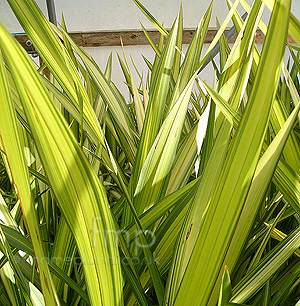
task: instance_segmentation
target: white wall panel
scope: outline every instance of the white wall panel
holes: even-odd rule
[[[56,8],[57,18],[60,22],[61,16],[63,12],[70,31],[119,30],[140,29],[140,20],[149,30],[154,28],[143,15],[132,0],[54,0]],[[199,22],[200,19],[205,12],[210,2],[209,0],[142,0],[141,2],[145,5],[154,16],[168,28],[172,25],[182,3],[184,15],[184,26],[187,28],[195,28]],[[17,33],[22,31],[10,10],[6,0],[0,0],[0,20],[7,28],[10,32]],[[222,21],[228,11],[225,0],[214,0],[213,13],[210,26],[215,26],[215,21],[216,15]],[[292,12],[300,19],[300,0],[292,0]],[[36,0],[41,9],[46,13],[46,0]]]
[[[139,22],[141,21],[149,30],[154,28],[147,20],[136,6],[132,0],[55,0],[57,18],[59,22],[63,11],[69,31],[82,31],[115,30],[141,29]],[[189,28],[195,28],[208,6],[209,0],[142,0],[142,2],[157,19],[164,24],[167,28],[170,27],[179,10],[180,4],[182,1],[184,16],[184,27]],[[123,76],[115,53],[123,54],[120,47],[95,47],[97,48],[85,48],[95,59],[103,70],[109,55],[113,51],[113,70],[112,79],[125,95],[127,95],[127,91]],[[152,50],[149,46],[125,46],[127,56],[132,55],[139,70],[146,73],[147,69],[141,55],[142,54],[152,61],[154,54]],[[7,28],[11,33],[20,33],[22,30],[11,11],[6,0],[0,0],[0,20]],[[214,0],[214,6],[211,26],[215,26],[215,18],[217,15],[221,22],[228,11],[225,0]],[[212,68],[208,67],[201,73],[201,77],[211,84],[212,84],[214,76]],[[300,0],[292,0],[292,11],[300,20]],[[35,0],[46,15],[46,0]],[[137,77],[134,78],[138,81]]]

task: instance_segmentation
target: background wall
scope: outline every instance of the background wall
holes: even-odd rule
[[[148,29],[154,29],[154,27],[144,16],[132,0],[84,0],[54,0],[58,22],[60,21],[63,12],[69,32],[88,31],[131,30],[141,29],[140,22]],[[184,28],[195,29],[206,10],[210,2],[209,0],[140,0],[157,20],[164,24],[165,28],[170,28],[179,11],[180,6],[182,2],[184,21]],[[127,88],[123,83],[123,76],[118,63],[116,52],[122,54],[121,47],[105,47],[85,48],[94,57],[100,68],[104,69],[108,57],[111,52],[113,53],[113,70],[112,79],[121,89],[125,93]],[[142,58],[141,54],[145,55],[151,62],[155,54],[149,46],[126,46],[125,51],[129,59],[131,54],[140,71],[147,72],[147,69]],[[6,0],[0,0],[0,22],[12,33],[22,33],[23,31],[14,16]],[[216,16],[222,22],[228,12],[226,0],[214,0],[213,10],[210,27],[214,28],[216,24]],[[201,77],[210,83],[212,83],[214,76],[211,68],[209,67],[202,72]],[[300,20],[300,0],[292,0],[292,12]],[[36,0],[37,3],[47,17],[46,0]],[[269,15],[267,12],[264,16],[265,23],[268,19]],[[253,0],[247,0],[250,5]],[[245,12],[239,8],[241,13]]]
[[[149,30],[154,28],[143,15],[132,0],[54,0],[55,4],[57,19],[61,21],[61,14],[63,13],[70,31],[118,30],[140,29],[140,20]],[[210,0],[141,0],[145,7],[161,22],[169,29],[179,11],[180,6],[182,2],[184,17],[184,28],[195,28],[208,7]],[[0,0],[0,17],[1,23],[5,25],[10,32],[15,33],[22,32],[21,28],[18,24],[13,15],[6,0]],[[210,26],[214,28],[216,16],[221,22],[228,12],[226,0],[214,0],[212,17]],[[292,13],[300,17],[300,0],[292,0]],[[46,14],[46,0],[35,0],[44,13]],[[250,5],[253,0],[246,0]]]

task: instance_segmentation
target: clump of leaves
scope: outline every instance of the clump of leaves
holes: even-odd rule
[[[145,60],[150,70],[145,80],[138,71],[139,81],[134,80],[132,69],[124,51],[119,60],[129,91],[129,102],[111,80],[112,56],[103,72],[89,55],[72,41],[63,22],[59,29],[47,21],[33,0],[22,1],[7,0],[42,60],[40,66],[35,64],[0,23],[0,90],[1,100],[0,125],[1,143],[0,186],[1,304],[6,305],[218,305],[293,305],[299,301],[300,191],[299,100],[299,61],[300,23],[290,12],[290,0],[257,0],[250,6],[244,1],[228,2],[229,12],[203,57],[201,56],[212,10],[212,3],[199,24],[185,55],[182,50],[183,15],[181,10],[170,31],[166,30],[139,1],[133,0],[162,34],[157,43],[144,31],[155,54],[154,62]],[[220,64],[212,60],[215,70],[215,83],[210,85],[201,80],[201,69],[218,42],[220,53]],[[232,19],[237,33],[236,42],[230,48],[223,33]],[[288,32],[297,44],[288,45],[292,58],[285,67],[283,62]],[[259,28],[266,36],[262,52],[256,47],[255,36]],[[261,16],[265,8],[271,11],[269,26],[262,23]],[[248,13],[245,23],[236,10],[240,2]]]

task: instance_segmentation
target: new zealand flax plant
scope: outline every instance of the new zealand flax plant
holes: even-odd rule
[[[201,55],[212,11],[212,3],[202,18],[185,55],[182,50],[183,16],[181,9],[170,31],[166,30],[138,0],[133,0],[161,33],[159,42],[155,43],[143,28],[155,55],[154,62],[144,59],[150,71],[134,81],[132,70],[137,68],[128,61],[125,52],[118,59],[129,91],[129,100],[125,98],[111,79],[112,57],[109,57],[105,71],[101,70],[92,58],[69,37],[64,20],[59,28],[49,23],[33,0],[8,0],[9,5],[39,54],[41,64],[37,65],[0,23],[0,174],[0,305],[78,305],[109,306],[157,305],[164,306],[219,305],[300,305],[300,144],[299,111],[300,23],[290,12],[291,0],[255,0],[250,8],[245,0],[227,1],[229,12],[205,54]],[[201,68],[218,42],[220,63],[212,60],[216,80],[210,85],[201,80]],[[232,19],[238,36],[231,47],[225,39],[224,31]],[[266,35],[261,53],[254,41],[258,28]],[[260,19],[264,10],[272,11],[268,26]],[[239,3],[249,13],[245,23],[237,10]],[[288,62],[282,63],[285,52],[291,54]],[[296,44],[287,44],[288,33]]]

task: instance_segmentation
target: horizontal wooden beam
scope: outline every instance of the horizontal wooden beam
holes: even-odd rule
[[[143,32],[144,31],[130,30],[126,31],[105,31],[83,32],[78,32],[70,33],[70,35],[77,45],[87,47],[112,46],[121,46],[120,39],[121,37],[124,45],[147,45],[149,44],[147,39]],[[33,47],[29,45],[27,35],[23,34],[15,34],[14,36],[27,51],[33,50]],[[183,34],[183,44],[189,44],[194,34],[195,30],[184,29]],[[216,29],[209,29],[206,36],[205,43],[211,43],[217,32]],[[158,31],[154,30],[147,31],[151,38],[157,43],[160,35]],[[261,31],[257,31],[256,38],[256,43],[263,43],[265,38]],[[290,36],[288,36],[288,40],[291,44],[294,42]],[[236,37],[234,37],[231,42],[235,41]]]

